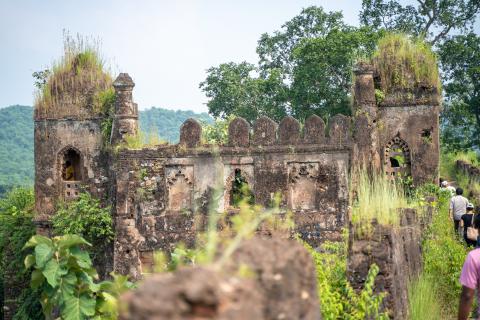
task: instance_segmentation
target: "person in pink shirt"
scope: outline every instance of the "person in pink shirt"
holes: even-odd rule
[[[475,290],[477,290],[479,308],[477,311],[477,320],[480,313],[480,291],[478,290],[480,287],[480,251],[478,238],[477,241],[477,248],[469,252],[465,260],[460,277],[460,282],[462,286],[462,290],[460,298],[458,317],[459,320],[467,320],[470,313],[471,308],[474,296],[475,296]],[[476,214],[473,223],[473,227],[480,230],[480,215]]]

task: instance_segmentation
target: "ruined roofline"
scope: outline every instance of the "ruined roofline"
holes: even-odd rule
[[[339,114],[331,118],[328,128],[320,117],[313,115],[306,120],[302,131],[299,121],[290,116],[285,117],[279,124],[269,118],[264,116],[259,118],[253,125],[253,130],[251,130],[250,125],[245,119],[238,117],[231,121],[228,128],[228,142],[221,146],[225,148],[229,147],[238,148],[264,148],[274,146],[282,146],[295,147],[305,145],[320,145],[331,146],[329,148],[352,144],[352,122],[350,117]],[[180,141],[177,145],[182,148],[195,148],[203,146],[209,146],[202,143],[202,126],[196,119],[190,118],[185,121],[180,128]],[[170,145],[166,148],[171,148],[176,145]]]
[[[34,123],[51,122],[57,122],[66,121],[64,122],[71,121],[80,121],[78,122],[87,121],[100,121],[104,120],[104,117],[90,117],[80,118],[74,117],[68,116],[70,117],[54,118],[34,118]]]

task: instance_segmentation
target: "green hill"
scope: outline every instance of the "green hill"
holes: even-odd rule
[[[0,108],[0,195],[13,186],[24,185],[33,185],[34,174],[33,133],[33,108],[29,106],[24,106],[16,105],[3,108]],[[210,123],[212,120],[207,113],[203,113],[199,114],[192,111],[171,110],[153,107],[139,112],[140,124],[140,129],[148,134],[155,130],[161,138],[173,143],[179,141],[179,128],[184,121],[191,117]]]

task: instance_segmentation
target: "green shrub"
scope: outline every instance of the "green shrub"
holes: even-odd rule
[[[379,270],[376,265],[372,265],[369,271],[363,290],[357,293],[351,286],[346,277],[346,242],[340,242],[338,243],[326,243],[322,245],[322,252],[318,252],[306,244],[304,244],[307,249],[313,257],[316,266],[317,278],[317,287],[323,319],[328,320],[346,319],[353,320],[376,319],[389,319],[387,314],[379,311],[382,302],[385,294],[373,294],[375,278]]]
[[[91,246],[85,239],[76,235],[66,235],[52,239],[37,235],[31,238],[25,245],[25,249],[33,248],[35,253],[27,255],[24,262],[26,269],[33,269],[31,279],[31,287],[41,291],[41,301],[43,313],[46,319],[57,319],[54,315],[58,312],[62,320],[105,319],[118,319],[118,298],[121,293],[128,289],[132,288],[132,284],[127,281],[126,277],[113,275],[114,281],[105,281],[98,283],[93,282],[98,277],[96,271],[93,267],[88,252],[82,250],[82,246]]]
[[[94,244],[94,256],[98,254],[102,255],[106,245],[113,240],[114,234],[110,207],[101,207],[99,200],[94,198],[87,192],[82,192],[76,200],[68,202],[60,203],[56,212],[52,219],[53,230],[56,235],[75,234],[85,238],[90,243]]]

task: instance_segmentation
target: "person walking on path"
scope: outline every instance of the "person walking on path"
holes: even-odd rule
[[[479,309],[477,311],[477,318],[480,311],[480,297],[479,293],[480,285],[480,248],[477,248],[469,252],[464,263],[460,277],[460,282],[462,286],[462,290],[460,298],[458,314],[458,320],[467,320],[471,310],[473,299],[475,295],[475,290],[477,290],[477,296]],[[480,227],[480,215],[475,215],[473,223],[473,227],[478,230]]]
[[[444,180],[441,183],[441,188],[447,190],[451,192],[452,196],[454,196],[456,192],[456,188],[451,185],[450,184],[448,181]]]
[[[473,240],[469,239],[467,235],[468,233],[468,228],[473,227],[474,211],[473,213],[474,207],[473,203],[468,203],[466,208],[466,212],[461,218],[461,223],[463,226],[463,236],[467,246],[471,247],[475,247],[477,243],[477,239]]]
[[[452,219],[454,223],[454,227],[455,233],[457,233],[460,225],[461,217],[466,213],[466,209],[469,202],[468,201],[464,196],[463,198],[463,189],[459,187],[459,188],[456,189],[456,195],[451,198],[450,203],[450,209],[449,211],[450,219]]]

